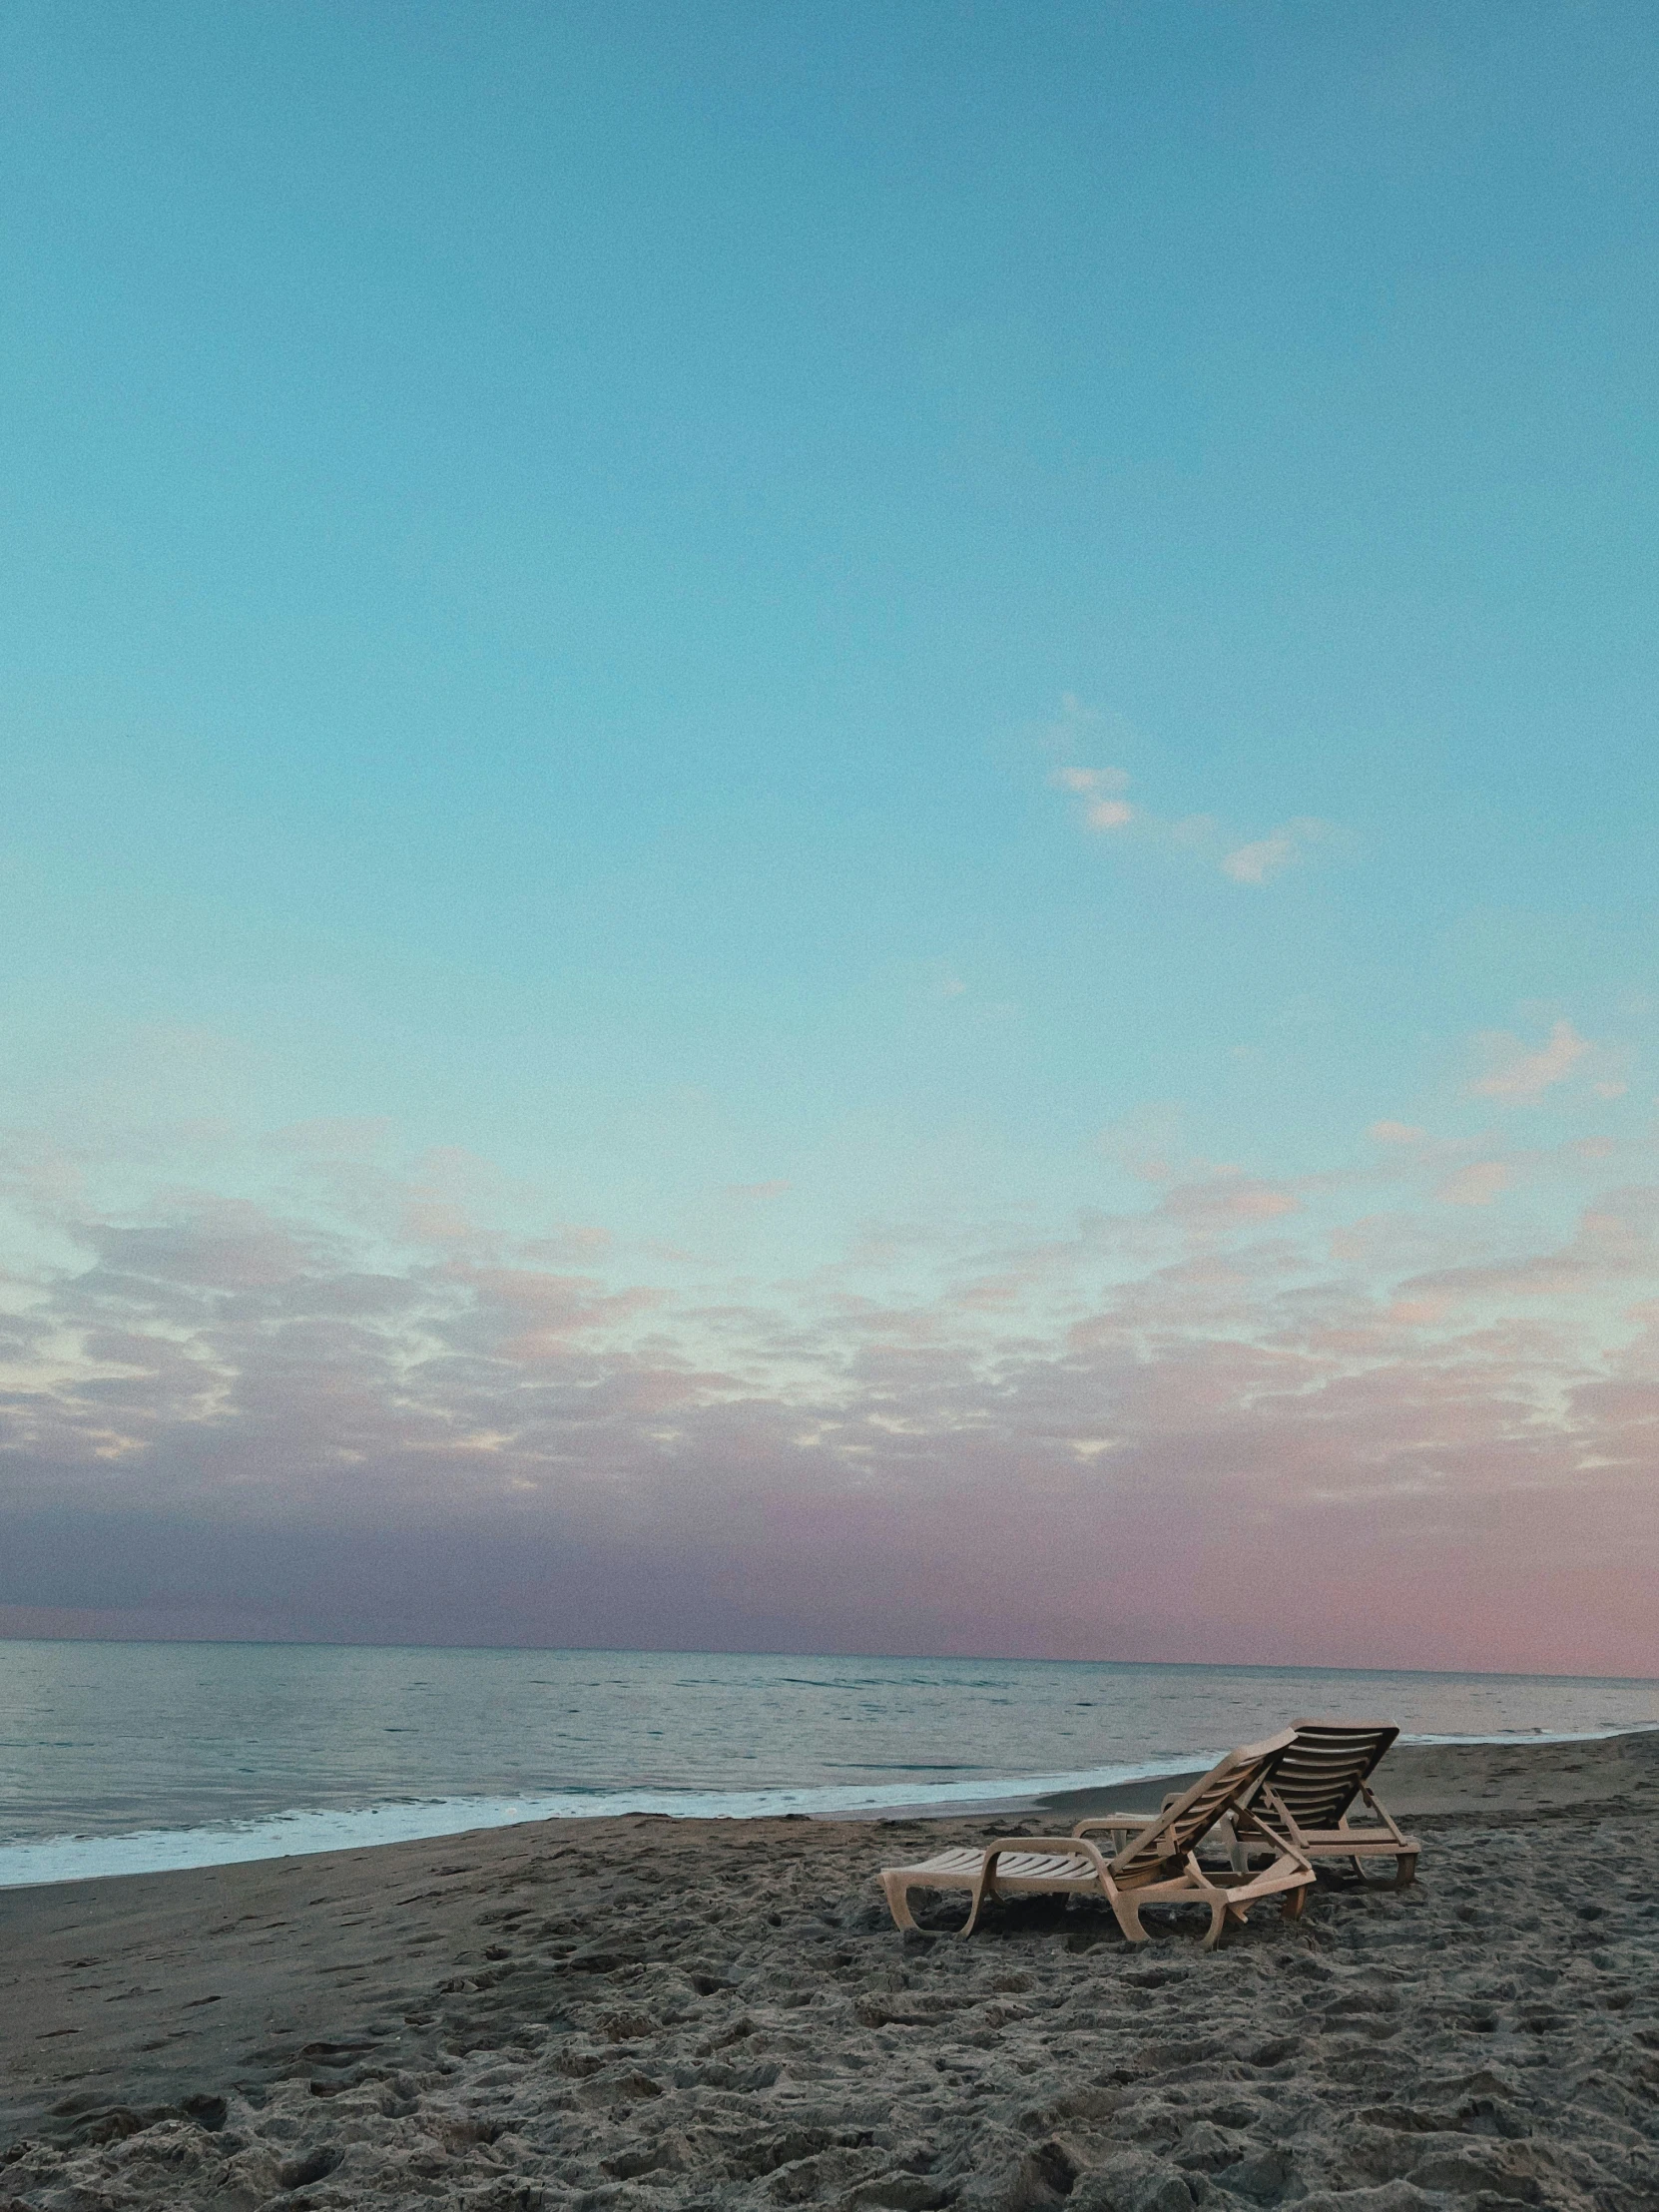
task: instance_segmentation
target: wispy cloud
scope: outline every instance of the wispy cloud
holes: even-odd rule
[[[1368,1128],[1367,1135],[1376,1142],[1391,1146],[1411,1146],[1419,1144],[1424,1140],[1426,1133],[1421,1127],[1386,1118],[1375,1122]]]
[[[1544,1093],[1567,1079],[1594,1050],[1590,1042],[1579,1035],[1569,1020],[1555,1020],[1545,1044],[1529,1051],[1520,1038],[1506,1031],[1482,1032],[1476,1043],[1491,1064],[1486,1074],[1468,1083],[1469,1094],[1517,1105],[1536,1103]],[[1603,1091],[1604,1096],[1618,1095],[1618,1091]]]
[[[1087,768],[1067,765],[1053,772],[1049,781],[1054,787],[1068,792],[1082,799],[1082,820],[1088,829],[1098,831],[1121,830],[1137,819],[1135,809],[1119,796],[1128,789],[1130,777],[1119,768]]]
[[[1237,883],[1260,886],[1274,880],[1328,834],[1328,826],[1313,818],[1299,818],[1278,828],[1262,838],[1239,846],[1221,856],[1221,870]]]
[[[1276,880],[1332,835],[1331,825],[1313,817],[1298,817],[1253,839],[1236,839],[1215,816],[1200,813],[1169,820],[1128,799],[1131,776],[1120,766],[1085,766],[1072,759],[1053,769],[1048,778],[1051,788],[1067,793],[1078,802],[1078,819],[1088,831],[1103,834],[1133,833],[1194,855],[1239,885],[1260,888]],[[1045,733],[1045,742],[1072,745],[1092,739],[1104,729],[1108,719],[1066,693],[1060,719]]]
[[[1471,1163],[1458,1170],[1437,1187],[1435,1195],[1442,1203],[1463,1206],[1488,1206],[1513,1184],[1514,1171],[1508,1163],[1496,1161]]]

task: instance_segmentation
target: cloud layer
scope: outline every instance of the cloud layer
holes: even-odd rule
[[[0,1420],[0,1629],[1028,1653],[1640,1672],[1651,1667],[1659,1548],[1650,1502],[1659,1420],[1659,1183],[1652,1147],[1460,1158],[1403,1124],[1380,1123],[1367,1161],[1288,1183],[1139,1151],[1139,1198],[1079,1216],[1041,1238],[903,1224],[809,1277],[763,1284],[616,1248],[596,1226],[490,1227],[522,1209],[459,1155],[395,1172],[330,1146],[261,1152],[286,1179],[258,1197],[157,1182],[112,1204],[95,1167],[37,1147],[12,1159],[12,1201],[41,1258],[7,1286]]]

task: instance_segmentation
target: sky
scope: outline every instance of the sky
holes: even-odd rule
[[[1659,90],[1654,17],[1642,5],[69,5],[15,0],[0,148],[0,1633],[1060,1656],[1659,1675],[1659,965],[1654,652]]]

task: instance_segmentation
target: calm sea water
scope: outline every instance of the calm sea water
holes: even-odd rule
[[[646,1811],[717,1815],[978,1804],[1044,1787],[1102,1785],[1205,1761],[1303,1714],[1391,1718],[1415,1738],[1490,1740],[1584,1735],[1659,1725],[1659,1683],[1565,1678],[1031,1662],[247,1645],[0,1642],[0,1886],[265,1857],[459,1831],[541,1816]]]

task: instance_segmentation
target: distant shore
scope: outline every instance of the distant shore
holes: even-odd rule
[[[1070,1823],[1099,1793],[971,1820],[886,1822],[618,1820],[537,1824],[337,1854],[0,1893],[0,2204],[44,2212],[82,2203],[260,2205],[286,2191],[315,2207],[467,2200],[510,2205],[781,2203],[1132,2211],[1300,2198],[1309,2211],[1414,2212],[1486,2187],[1504,2200],[1637,2211],[1659,2200],[1652,2103],[1659,2062],[1659,1734],[1561,1744],[1408,1747],[1391,1754],[1378,1780],[1426,1845],[1418,1884],[1401,1895],[1327,1878],[1301,1924],[1259,1918],[1212,1955],[1179,1930],[1131,1950],[1101,1908],[1001,1906],[967,1942],[945,1936],[958,1908],[934,1909],[939,1937],[899,1938],[871,1880],[879,1863],[940,1841]],[[1176,1777],[1149,1777],[1108,1796],[1148,1804]]]

